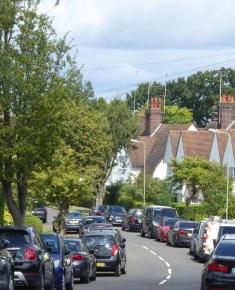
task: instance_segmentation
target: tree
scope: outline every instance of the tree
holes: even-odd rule
[[[37,14],[39,1],[35,0],[1,0],[0,5],[1,13],[0,18],[0,108],[1,112],[0,125],[0,177],[7,206],[16,224],[23,224],[26,207],[26,203],[28,191],[28,182],[33,171],[41,164],[45,164],[50,161],[60,141],[64,125],[66,106],[68,99],[73,92],[68,85],[68,77],[67,72],[73,70],[74,65],[73,61],[68,55],[70,48],[66,43],[66,39],[58,39],[49,19],[44,15]]]
[[[188,124],[192,122],[193,116],[193,115],[186,107],[180,108],[177,106],[166,106],[166,115],[164,119],[164,123],[173,124]]]
[[[220,165],[214,162],[210,162],[202,158],[198,157],[187,157],[182,161],[172,160],[171,164],[171,168],[173,172],[173,175],[171,179],[173,183],[176,187],[181,187],[181,189],[183,185],[186,185],[190,195],[186,200],[187,204],[196,197],[199,192],[203,192],[204,199],[208,206],[210,214],[219,214],[222,212],[224,215],[225,203],[226,181],[224,168]]]

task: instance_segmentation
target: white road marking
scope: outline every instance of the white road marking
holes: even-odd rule
[[[157,257],[162,261],[166,261],[160,256]]]
[[[171,275],[172,275],[172,271],[170,267],[168,270],[168,274]]]
[[[150,253],[151,253],[156,256],[157,256],[157,253],[151,250],[150,249]]]
[[[166,266],[169,267],[170,267],[170,264],[167,262],[165,262]]]
[[[171,277],[171,275],[168,275],[166,278],[166,280],[169,280]]]
[[[142,247],[147,250],[149,250],[149,248],[143,245]]]
[[[162,285],[168,281],[166,280],[162,280],[164,281],[159,282],[159,285]]]

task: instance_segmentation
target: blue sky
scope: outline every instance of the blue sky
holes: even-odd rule
[[[163,82],[167,73],[167,79],[172,79],[193,73],[198,70],[213,69],[223,66],[235,68],[235,23],[234,18],[235,0],[107,0],[60,0],[60,6],[54,7],[55,0],[42,0],[41,10],[52,16],[54,20],[54,25],[59,35],[64,35],[68,30],[78,51],[77,59],[86,80],[91,81],[97,97],[102,96],[110,99],[117,95],[122,96],[136,87],[139,82],[159,81]]]

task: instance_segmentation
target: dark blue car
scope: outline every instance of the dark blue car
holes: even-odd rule
[[[58,234],[42,234],[41,236],[46,247],[51,247],[50,254],[52,256],[54,263],[54,268],[55,286],[56,290],[61,290],[65,289],[68,290],[72,290],[73,288],[73,276],[72,261],[71,257],[70,252],[64,242],[63,238]]]

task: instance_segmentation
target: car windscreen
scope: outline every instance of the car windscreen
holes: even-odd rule
[[[74,240],[69,240],[65,239],[64,241],[65,243],[69,249],[71,253],[81,252],[81,242],[77,240],[78,241]]]
[[[54,253],[55,254],[59,253],[59,245],[58,241],[57,236],[51,235],[41,235],[41,237],[46,248],[49,244],[52,245],[52,251],[51,249],[50,253]]]
[[[94,217],[92,218],[87,218],[83,220],[83,225],[89,225],[93,223],[105,223],[105,218],[103,217]]]
[[[18,247],[30,244],[31,243],[29,234],[25,231],[15,231],[9,230],[11,231],[5,230],[1,230],[0,233],[0,240],[3,239],[5,239],[9,241],[10,243],[9,247]]]
[[[83,239],[87,245],[90,249],[94,249],[97,246],[101,246],[110,247],[114,244],[114,240],[112,236],[110,236],[104,235],[106,236],[98,235],[93,235],[91,236],[87,236],[83,237]]]
[[[78,212],[71,212],[73,213],[69,213],[67,216],[68,219],[74,219],[81,218],[81,214]]]
[[[167,219],[164,221],[164,225],[167,226],[173,226],[177,220],[178,219]]]
[[[180,222],[179,224],[179,228],[188,229],[186,228],[194,229],[198,227],[199,225],[199,223],[193,222]]]
[[[157,220],[162,217],[176,218],[177,216],[176,210],[172,208],[157,208],[155,209],[154,209],[153,213],[155,221],[156,220]]]
[[[126,214],[126,210],[124,208],[120,207],[113,207],[115,208],[110,208],[109,212],[112,214]]]
[[[235,225],[234,227],[232,226],[224,226],[222,227],[221,236],[223,236],[225,234],[235,234]]]
[[[235,244],[233,240],[233,242],[229,241],[222,241],[224,242],[220,242],[217,247],[214,253],[214,255],[223,256],[231,257],[235,257]]]

